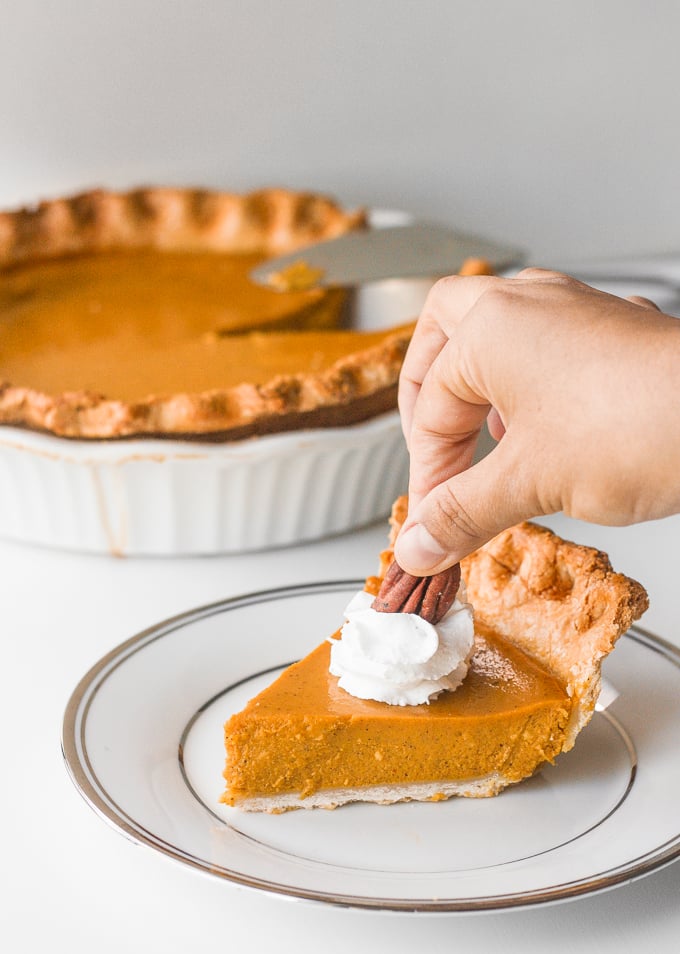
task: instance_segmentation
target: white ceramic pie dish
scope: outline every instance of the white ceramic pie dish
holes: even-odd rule
[[[356,426],[302,431],[219,445],[171,441],[77,442],[7,427],[0,428],[0,535],[14,540],[59,548],[125,556],[216,554],[283,546],[349,530],[388,514],[392,499],[406,487],[407,459],[396,411]]]
[[[169,440],[77,441],[0,425],[0,537],[63,549],[128,556],[161,555],[203,555],[247,551],[294,544],[344,532],[386,516],[395,497],[406,489],[408,464],[397,411],[348,427],[299,431],[220,444]],[[399,281],[368,285],[353,297],[354,324],[361,329],[388,327],[416,317],[433,281]],[[400,213],[373,213],[374,226],[409,220]]]

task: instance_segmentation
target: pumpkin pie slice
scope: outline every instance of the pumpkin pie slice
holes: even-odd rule
[[[458,690],[442,693],[426,705],[400,706],[355,698],[339,687],[337,678],[329,673],[330,644],[327,640],[284,673],[225,724],[227,788],[221,800],[242,810],[278,812],[296,808],[333,807],[354,801],[389,803],[407,800],[442,800],[454,795],[489,797],[533,774],[539,767],[573,746],[580,729],[591,719],[600,687],[600,666],[620,635],[648,608],[647,594],[640,584],[614,571],[604,553],[563,540],[544,528],[525,522],[501,534],[462,563],[462,573],[475,614],[475,644],[467,676]],[[393,558],[391,546],[381,556],[380,576],[367,579],[366,590],[375,594]],[[391,545],[406,514],[405,497],[393,505]]]

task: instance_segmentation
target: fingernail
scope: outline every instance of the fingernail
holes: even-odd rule
[[[441,562],[447,554],[438,542],[422,524],[416,523],[399,536],[397,543],[398,557],[400,563],[404,563],[411,567],[426,571],[433,568]]]

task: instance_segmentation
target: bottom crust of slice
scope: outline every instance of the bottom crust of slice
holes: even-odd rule
[[[443,801],[455,796],[481,798],[494,796],[510,784],[516,784],[516,780],[509,780],[496,772],[480,778],[463,781],[454,781],[375,786],[357,788],[349,787],[322,790],[303,798],[299,793],[286,793],[273,796],[261,795],[236,800],[233,805],[241,811],[279,813],[297,809],[323,808],[331,809],[353,802],[363,802],[383,805],[409,801],[434,802]]]

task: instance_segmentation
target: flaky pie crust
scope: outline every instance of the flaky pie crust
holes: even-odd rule
[[[351,229],[365,225],[366,217],[363,210],[346,212],[330,199],[312,193],[273,188],[242,194],[187,188],[157,187],[121,192],[94,190],[66,198],[57,198],[14,211],[0,212],[0,267],[46,258],[117,249],[153,248],[168,251],[211,251],[229,253],[260,253],[273,256],[341,235]]]
[[[562,751],[571,749],[579,732],[592,717],[601,686],[601,665],[619,638],[646,610],[649,604],[647,592],[640,583],[613,570],[607,555],[596,549],[564,540],[548,529],[530,522],[523,522],[502,532],[488,543],[461,561],[462,576],[476,619],[535,658],[564,685],[573,703]],[[408,501],[404,495],[394,502],[391,518],[390,547],[381,554],[381,576],[393,558],[392,546],[407,515]]]
[[[20,382],[0,382],[0,424],[23,426],[64,437],[92,439],[161,436],[227,440],[291,429],[352,424],[395,407],[398,376],[413,326],[403,326],[387,336],[379,345],[348,355],[321,372],[277,376],[264,385],[248,384],[196,393],[153,395],[134,403],[86,390],[53,395],[22,386]],[[207,251],[277,255],[365,226],[364,211],[346,212],[325,196],[279,189],[266,189],[243,195],[195,189],[147,188],[121,193],[100,190],[0,214],[0,269],[34,260],[117,249],[149,248],[167,251]]]

